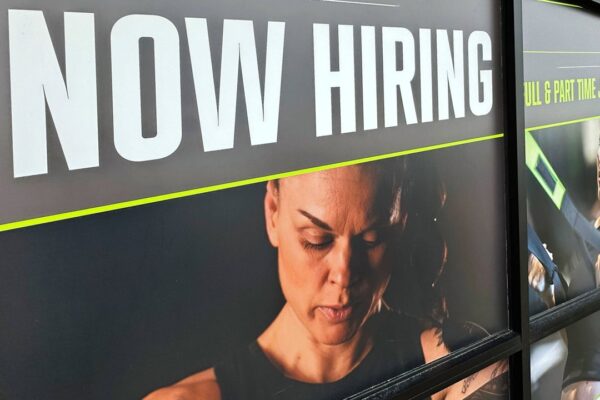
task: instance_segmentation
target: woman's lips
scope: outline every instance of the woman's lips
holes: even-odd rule
[[[321,306],[317,307],[317,308],[327,321],[333,323],[338,323],[346,321],[350,318],[352,313],[353,307],[349,305],[344,306]]]

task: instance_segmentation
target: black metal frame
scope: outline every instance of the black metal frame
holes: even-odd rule
[[[529,318],[527,269],[520,266],[527,265],[526,174],[524,142],[525,123],[524,118],[524,103],[522,94],[523,78],[522,0],[502,0],[502,19],[504,82],[506,192],[507,228],[507,256],[508,330],[493,335],[468,347],[455,351],[449,356],[418,368],[382,383],[351,397],[346,400],[405,399],[422,399],[500,360],[509,358],[510,398],[527,400],[531,398],[530,365],[530,344],[561,329],[595,312],[600,310],[600,288],[575,298],[537,315]],[[600,12],[600,0],[570,0],[571,3],[577,4],[592,12]]]

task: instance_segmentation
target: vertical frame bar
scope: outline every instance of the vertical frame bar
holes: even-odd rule
[[[531,399],[530,380],[529,322],[528,299],[527,272],[526,266],[527,260],[526,195],[524,136],[524,103],[522,94],[523,82],[523,47],[522,4],[521,0],[504,0],[502,4],[504,68],[505,76],[504,82],[505,98],[505,148],[507,207],[507,273],[509,316],[509,327],[521,337],[521,351],[510,358],[510,391],[512,399]]]

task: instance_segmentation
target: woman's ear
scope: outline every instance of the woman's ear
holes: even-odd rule
[[[279,190],[275,181],[267,181],[264,203],[265,220],[267,233],[270,242],[274,247],[278,247],[278,224]]]

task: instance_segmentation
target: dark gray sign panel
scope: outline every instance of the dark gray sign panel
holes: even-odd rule
[[[181,0],[167,2],[58,0],[43,4],[37,1],[1,1],[0,26],[0,130],[0,229],[4,230],[215,189],[215,185],[234,185],[270,175],[484,137],[502,133],[500,1],[467,0],[457,6],[442,0],[369,2],[300,0],[226,1],[213,2]]]

